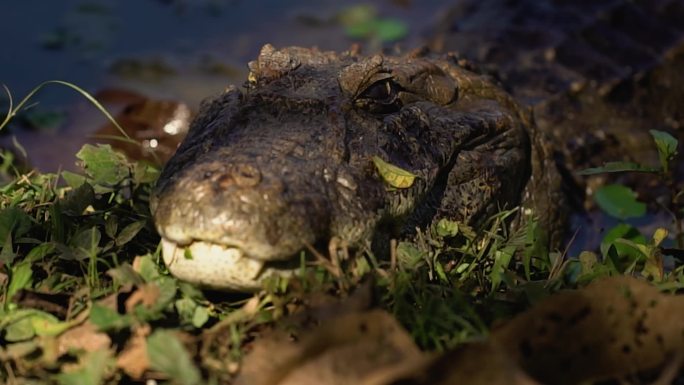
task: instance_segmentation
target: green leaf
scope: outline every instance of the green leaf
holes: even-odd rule
[[[397,249],[397,260],[399,267],[405,270],[411,270],[417,267],[424,259],[425,253],[420,250],[416,245],[410,242],[399,242]]]
[[[160,276],[157,265],[149,254],[144,256],[140,257],[138,265],[138,272],[143,279],[147,282],[151,282],[159,278]]]
[[[132,318],[127,315],[122,315],[110,308],[96,303],[94,303],[90,311],[89,317],[91,322],[101,331],[115,330],[119,330],[129,326],[131,324]]]
[[[659,171],[659,169],[651,167],[644,166],[640,164],[633,162],[627,162],[618,161],[614,162],[606,162],[603,166],[594,168],[590,168],[582,170],[576,173],[579,175],[592,175],[604,173],[627,172],[647,172],[654,173]]]
[[[33,262],[38,261],[42,259],[46,256],[55,252],[55,244],[50,242],[46,242],[38,245],[31,249],[24,259],[28,262]]]
[[[633,190],[626,186],[615,184],[600,187],[594,195],[594,199],[601,209],[609,215],[622,220],[629,218],[637,218],[646,214],[646,205],[636,199],[637,195]]]
[[[98,351],[89,352],[82,356],[76,369],[72,371],[60,373],[55,377],[60,385],[71,385],[75,384],[84,385],[99,385],[105,383],[105,378],[107,374],[114,367],[115,361],[112,357],[110,350],[96,350]]]
[[[180,319],[183,324],[193,324],[193,320],[196,308],[198,306],[196,302],[189,298],[182,298],[175,301],[174,305]]]
[[[118,229],[118,218],[117,216],[112,214],[107,217],[105,221],[105,234],[110,238],[115,240],[116,236]]]
[[[607,259],[611,246],[615,249],[618,257],[626,257],[634,259],[640,258],[642,254],[640,250],[624,243],[616,242],[619,239],[626,239],[638,244],[644,245],[647,241],[645,237],[634,227],[625,223],[621,223],[611,229],[606,233],[601,242],[600,249],[603,256]]]
[[[382,19],[376,20],[373,27],[375,31],[375,34],[380,41],[385,42],[392,42],[400,40],[406,37],[408,33],[408,28],[407,24],[400,20],[396,19],[388,19]]]
[[[75,189],[84,184],[87,180],[85,176],[71,172],[67,171],[62,171],[61,175],[63,179],[64,179],[68,186]]]
[[[173,379],[175,383],[183,385],[194,385],[200,383],[201,379],[199,371],[192,361],[188,353],[181,342],[173,332],[166,330],[157,330],[147,338],[147,353],[151,368],[160,372]]]
[[[12,267],[11,272],[11,276],[9,285],[6,294],[6,298],[10,300],[19,290],[30,287],[32,280],[32,270],[31,265],[28,261],[24,261]]]
[[[209,317],[209,313],[207,308],[203,306],[197,306],[194,311],[194,314],[192,319],[192,323],[196,328],[200,328],[201,327],[208,321]]]
[[[416,177],[416,175],[408,171],[386,162],[378,156],[373,156],[372,159],[379,173],[385,182],[391,186],[397,188],[407,188],[412,186]]]
[[[145,282],[140,275],[133,268],[129,263],[125,262],[114,268],[107,270],[107,274],[111,277],[118,286],[123,286],[129,284],[137,286],[141,285]]]
[[[656,144],[659,156],[660,163],[663,171],[668,173],[669,167],[669,163],[674,157],[677,153],[678,140],[668,133],[663,131],[653,130],[649,130],[654,139]]]
[[[30,230],[32,222],[30,217],[22,210],[16,207],[8,207],[0,211],[0,240],[5,241],[9,235],[13,235],[12,238],[16,239],[24,235]]]
[[[74,325],[74,322],[67,322],[61,321],[53,315],[43,311],[32,309],[19,309],[21,310],[12,311],[4,315],[3,323],[0,323],[0,329],[5,329],[4,338],[8,341],[20,341],[30,339],[36,335],[41,336],[56,336]]]
[[[453,237],[457,235],[459,231],[459,222],[446,219],[447,218],[443,218],[438,221],[436,228],[436,232],[438,236],[443,237]]]
[[[145,225],[145,221],[137,221],[130,224],[123,228],[116,238],[115,242],[119,247],[127,243],[135,237],[138,233]]]
[[[652,237],[652,241],[653,245],[657,247],[668,237],[669,233],[668,229],[662,228],[657,228],[654,233]]]
[[[128,161],[124,155],[113,150],[110,145],[100,145],[94,146],[86,143],[76,155],[78,159],[82,160],[82,164],[89,177],[92,178],[94,184],[100,186],[114,186],[122,182],[129,175],[130,169]]]
[[[31,324],[31,319],[27,317],[14,322],[9,325],[5,328],[4,339],[10,342],[26,341],[34,337],[36,332]]]
[[[36,313],[29,317],[32,326],[37,336],[55,336],[74,326],[74,322],[64,322],[60,320],[52,314],[40,311],[36,311]]]
[[[93,227],[83,230],[71,238],[70,243],[73,247],[79,249],[83,251],[90,257],[97,255],[100,249],[99,247],[99,243],[101,239],[101,234],[97,227],[93,225]]]
[[[492,291],[496,290],[503,281],[505,272],[509,265],[516,250],[516,246],[507,246],[501,250],[497,250],[494,254],[494,264],[491,271],[490,275],[491,281],[491,289]]]
[[[359,40],[363,40],[368,39],[372,37],[374,33],[374,24],[371,20],[367,22],[363,22],[350,25],[345,28],[345,33],[349,38]]]
[[[133,180],[136,185],[153,183],[158,179],[160,172],[159,168],[140,161],[136,162],[133,171]]]

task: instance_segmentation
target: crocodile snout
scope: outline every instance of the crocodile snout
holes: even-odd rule
[[[202,242],[241,249],[247,257],[265,261],[286,259],[316,240],[320,234],[321,223],[325,223],[328,211],[323,191],[311,191],[324,183],[312,183],[315,175],[304,177],[287,171],[299,167],[295,164],[275,169],[259,163],[229,159],[201,159],[196,164],[184,170],[179,176],[165,186],[163,193],[159,194],[152,206],[158,229],[164,239],[182,246],[198,242]]]

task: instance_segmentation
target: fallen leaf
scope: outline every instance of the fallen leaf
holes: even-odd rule
[[[135,328],[134,333],[127,343],[123,351],[118,355],[117,362],[117,366],[133,379],[137,380],[141,379],[145,371],[149,369],[150,365],[148,357],[146,338],[150,333],[150,329],[149,325],[146,325]]]
[[[287,332],[276,332],[264,337],[254,344],[253,349],[245,358],[242,370],[235,383],[255,385],[316,384],[343,384],[358,383],[375,372],[416,360],[420,360],[424,357],[410,337],[392,316],[382,310],[373,310],[342,315],[325,323],[317,328],[303,332],[295,342]]]
[[[98,331],[94,324],[87,321],[86,322],[70,329],[61,334],[57,339],[58,343],[58,348],[59,356],[73,350],[84,350],[88,352],[107,349],[111,344],[111,340],[107,334]]]

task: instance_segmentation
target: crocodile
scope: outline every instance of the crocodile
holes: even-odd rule
[[[551,237],[548,244],[558,244],[567,217],[567,169],[601,161],[613,146],[622,155],[629,146],[608,144],[606,138],[630,139],[639,146],[647,142],[646,122],[674,128],[684,119],[670,99],[661,96],[662,83],[684,84],[675,68],[684,56],[676,50],[683,32],[670,16],[682,11],[680,0],[599,2],[464,0],[438,28],[433,46],[439,51],[456,50],[483,63],[492,63],[493,70],[473,65],[460,54],[436,54],[422,48],[402,55],[362,55],[356,50],[340,53],[293,47],[278,50],[266,44],[255,61],[249,63],[250,75],[244,91],[231,85],[221,95],[204,103],[186,138],[162,172],[151,198],[151,210],[162,241],[163,256],[171,272],[180,278],[209,287],[252,291],[273,275],[287,275],[299,268],[301,252],[337,238],[354,247],[383,244],[390,237],[404,237],[443,218],[474,224],[501,209],[523,206],[514,226],[529,218],[538,218]],[[374,164],[377,157],[417,176],[407,188],[389,188]],[[628,28],[635,20],[643,25],[640,33]],[[586,134],[576,130],[587,126]]]
[[[163,254],[170,271],[182,279],[215,288],[256,289],[265,278],[298,268],[300,251],[335,238],[355,248],[371,243],[383,235],[400,236],[443,217],[470,223],[504,209],[518,206],[531,174],[534,157],[540,158],[532,145],[533,123],[528,111],[486,76],[467,70],[468,63],[452,55],[434,55],[421,49],[401,56],[364,56],[352,50],[341,54],[297,47],[278,50],[266,44],[256,61],[250,63],[250,80],[244,92],[233,86],[202,106],[185,140],[161,173],[150,203],[157,228],[163,239]],[[403,188],[389,188],[373,162],[376,157],[417,176],[412,184]],[[548,170],[546,178],[555,174]]]

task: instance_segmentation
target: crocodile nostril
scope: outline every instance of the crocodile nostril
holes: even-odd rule
[[[255,186],[260,183],[261,179],[261,174],[259,170],[254,166],[250,164],[242,163],[238,163],[231,166],[231,173],[236,184],[241,187],[251,187]]]

